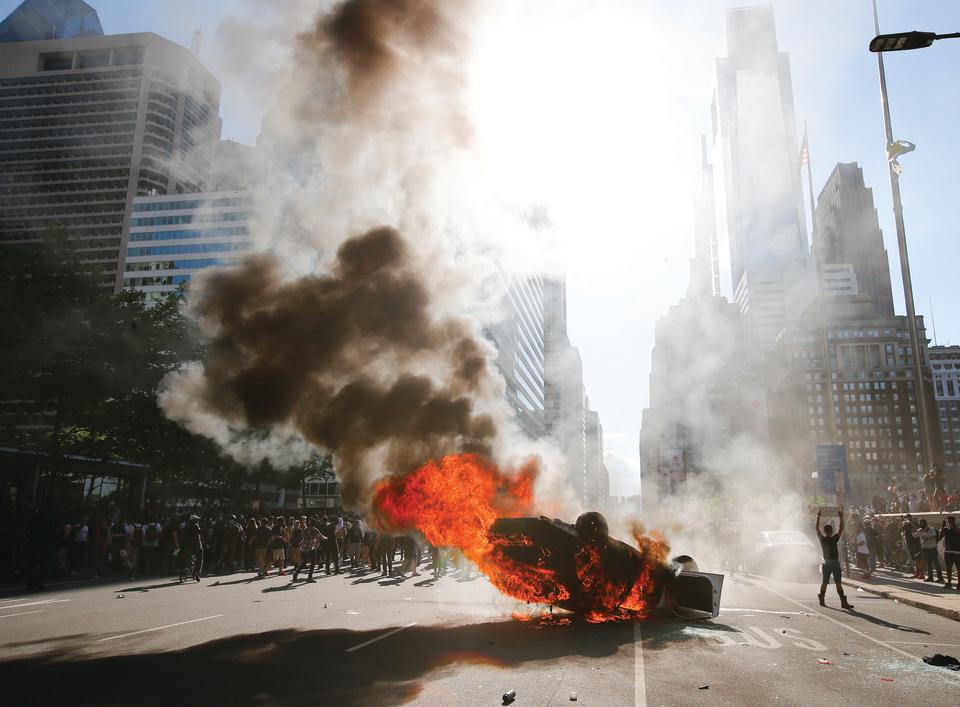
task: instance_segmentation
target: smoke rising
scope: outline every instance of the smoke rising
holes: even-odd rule
[[[336,453],[344,505],[363,506],[373,479],[386,473],[406,473],[433,457],[458,452],[478,452],[506,464],[536,452],[544,459],[550,452],[527,443],[515,429],[492,347],[484,337],[478,316],[487,304],[490,266],[472,240],[479,226],[471,222],[471,181],[463,177],[472,135],[463,100],[467,31],[474,3],[444,3],[437,0],[349,0],[318,16],[308,32],[300,34],[285,85],[259,139],[254,236],[261,252],[235,267],[208,271],[192,283],[189,306],[209,338],[208,358],[167,377],[158,398],[166,413],[192,431],[212,438],[233,456],[248,463],[265,458],[283,465],[305,459],[314,450]]]
[[[454,450],[490,453],[497,426],[492,415],[475,410],[474,400],[495,396],[503,389],[491,364],[489,347],[481,341],[466,319],[444,318],[435,320],[429,312],[430,298],[421,281],[421,273],[413,271],[404,242],[398,232],[385,226],[342,243],[330,273],[285,281],[278,260],[269,254],[252,257],[240,266],[214,273],[207,281],[195,311],[203,321],[216,323],[202,382],[197,391],[205,409],[237,425],[261,428],[290,426],[316,447],[337,453],[345,503],[357,503],[371,483],[368,453],[379,448],[379,460],[390,470],[408,471],[431,457]]]

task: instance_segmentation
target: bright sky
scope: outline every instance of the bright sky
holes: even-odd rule
[[[529,0],[508,3],[480,38],[475,80],[478,129],[505,191],[517,199],[546,205],[566,242],[570,338],[582,351],[586,384],[593,408],[600,412],[615,494],[634,494],[639,490],[638,435],[647,389],[655,322],[685,291],[692,246],[691,197],[697,182],[701,133],[708,132],[714,58],[725,54],[724,8],[758,3],[742,0]],[[865,47],[874,33],[870,0],[774,0],[780,48],[790,54],[797,118],[808,123],[815,187],[818,192],[837,161],[858,161],[873,192],[890,257],[898,310],[903,311],[875,58]],[[904,158],[901,183],[917,311],[928,316],[932,299],[939,344],[960,344],[960,317],[951,270],[959,262],[960,178],[954,163],[960,147],[956,118],[960,113],[960,40],[944,40],[925,50],[887,55],[887,72],[895,138],[916,142],[918,151]],[[239,15],[250,21],[249,42],[258,44],[268,37],[272,18],[318,0],[138,0],[87,0],[97,8],[106,33],[152,31],[189,47],[195,26],[204,27],[202,58],[223,82],[223,135],[253,144],[269,99],[235,68],[244,51],[225,52],[223,21]],[[960,3],[880,0],[881,31],[929,30],[943,32],[960,31]],[[0,0],[0,12],[4,17],[20,0]]]

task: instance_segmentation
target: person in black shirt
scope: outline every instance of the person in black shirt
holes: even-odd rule
[[[956,567],[958,582],[957,588],[960,592],[960,531],[956,526],[956,518],[952,515],[947,517],[938,534],[938,539],[944,541],[944,558],[946,566],[947,576],[947,581],[943,586],[946,588],[951,588],[952,578],[952,569]]]
[[[843,508],[840,507],[840,522],[838,534],[834,535],[832,526],[828,524],[823,527],[823,533],[820,528],[821,512],[818,511],[815,527],[822,549],[823,556],[822,571],[822,582],[818,598],[821,606],[825,606],[825,595],[829,580],[832,574],[841,602],[841,607],[845,609],[854,609],[853,605],[848,603],[842,587],[841,576],[841,566],[839,555],[838,543],[842,536],[844,528],[844,519]]]

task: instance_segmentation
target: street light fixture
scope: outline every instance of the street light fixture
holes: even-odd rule
[[[941,35],[931,32],[913,31],[909,32],[879,35],[869,43],[869,51],[876,52],[902,51],[926,48],[932,45],[937,39],[960,38],[960,33],[943,34]]]
[[[871,51],[877,52],[882,111],[887,145],[887,152],[902,280],[911,348],[914,387],[919,415],[922,468],[927,468],[936,461],[931,428],[933,422],[930,418],[923,369],[926,341],[921,344],[917,325],[912,282],[907,246],[899,180],[900,170],[896,158],[914,148],[911,142],[894,140],[882,52],[912,49],[929,46],[935,39],[959,36],[915,32],[897,35],[881,35],[876,0],[872,0],[873,16],[877,37],[870,45]],[[890,48],[873,48],[877,41],[890,37],[907,37],[900,46],[899,40],[892,42]],[[926,35],[926,38],[915,38],[910,44],[910,35]]]

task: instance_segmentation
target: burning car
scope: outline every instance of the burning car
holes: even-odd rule
[[[432,546],[457,548],[504,594],[527,603],[554,606],[572,611],[590,623],[648,618],[661,606],[684,618],[706,618],[718,616],[723,576],[699,572],[691,557],[682,556],[667,562],[668,545],[662,537],[634,531],[635,547],[610,537],[606,519],[596,511],[582,514],[574,525],[542,516],[529,517],[538,465],[533,460],[516,472],[503,473],[488,460],[478,454],[456,454],[432,460],[412,472],[378,480],[371,499],[378,523],[387,528],[418,531]]]
[[[551,604],[578,614],[590,621],[601,621],[648,617],[655,609],[664,609],[683,619],[704,619],[718,616],[723,575],[699,572],[696,563],[688,556],[679,556],[665,563],[647,543],[639,543],[640,549],[610,537],[606,520],[600,513],[590,512],[581,515],[574,525],[546,517],[498,518],[491,528],[491,539],[504,560],[526,568],[539,578],[541,591],[528,598],[532,601]]]

